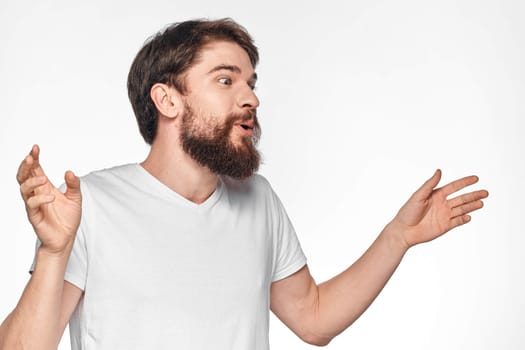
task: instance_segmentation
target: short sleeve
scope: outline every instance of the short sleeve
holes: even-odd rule
[[[296,272],[306,264],[306,258],[292,224],[286,212],[282,203],[273,190],[271,191],[272,197],[274,230],[274,261],[272,279],[272,283],[285,278]]]
[[[83,226],[83,219],[77,232],[71,254],[70,255],[64,278],[64,280],[69,282],[84,291],[85,289],[87,274],[87,256],[86,241]],[[34,258],[29,271],[31,273],[34,271],[36,263],[36,253],[41,245],[41,242],[37,239]],[[61,192],[65,191],[65,185],[60,186]],[[83,212],[84,210],[84,202],[83,204]],[[81,182],[81,189],[83,187]]]

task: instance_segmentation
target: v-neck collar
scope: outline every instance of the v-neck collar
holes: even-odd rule
[[[172,202],[174,202],[189,208],[193,208],[199,210],[205,210],[212,207],[219,199],[224,189],[224,185],[220,176],[218,178],[217,186],[214,192],[202,203],[198,204],[189,200],[175,191],[171,189],[151,174],[138,163],[135,163],[134,166],[136,169],[137,176],[142,180],[141,183],[145,184],[148,188],[156,194]]]

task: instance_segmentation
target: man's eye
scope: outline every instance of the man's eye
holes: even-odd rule
[[[224,77],[223,78],[219,78],[218,81],[221,84],[226,85],[230,85],[232,84],[232,80],[230,78]]]

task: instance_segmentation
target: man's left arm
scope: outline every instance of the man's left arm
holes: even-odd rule
[[[452,182],[440,188],[435,189],[441,177],[439,169],[407,202],[364,254],[350,267],[335,277],[317,286],[306,266],[294,274],[282,280],[274,282],[271,287],[271,309],[283,322],[303,340],[313,345],[326,345],[336,336],[352,324],[368,307],[378,295],[394,272],[408,249],[417,244],[430,241],[442,235],[453,228],[471,221],[469,213],[482,207],[482,199],[488,197],[488,192],[484,190],[475,191],[447,199],[454,193],[477,182],[477,176],[470,176]]]

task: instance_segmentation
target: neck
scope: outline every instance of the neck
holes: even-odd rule
[[[177,138],[169,138],[157,137],[151,147],[150,152],[145,161],[141,163],[142,167],[166,186],[180,195],[197,204],[200,204],[207,200],[215,190],[218,182],[218,176],[210,171],[209,169],[198,164],[188,155],[183,151]]]

